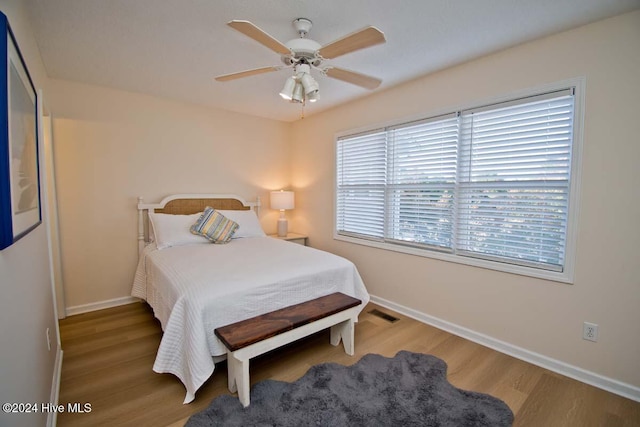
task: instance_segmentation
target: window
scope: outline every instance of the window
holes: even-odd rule
[[[336,238],[491,268],[569,282],[566,273],[575,113],[575,88],[564,89],[407,123],[337,138]]]

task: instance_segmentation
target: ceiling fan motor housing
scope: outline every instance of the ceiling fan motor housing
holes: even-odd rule
[[[293,53],[292,55],[283,55],[281,58],[286,65],[292,65],[298,63],[306,63],[317,67],[321,64],[322,60],[317,54],[317,51],[322,47],[319,43],[313,40],[305,38],[296,38],[298,39],[293,39],[285,43],[285,46],[289,48]]]

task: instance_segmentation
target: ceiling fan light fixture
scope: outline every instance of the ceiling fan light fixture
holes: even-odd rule
[[[308,94],[307,93],[306,99],[310,102],[315,102],[320,98],[319,95],[319,91],[315,91]]]
[[[291,101],[293,102],[300,103],[304,102],[304,92],[302,84],[300,82],[296,82],[293,92]]]
[[[296,79],[292,76],[290,76],[285,82],[283,88],[279,93],[282,98],[286,100],[292,100],[296,84]]]
[[[307,73],[303,73],[299,78],[300,81],[304,88],[305,94],[308,95],[314,92],[318,92],[319,90],[319,86],[317,82],[311,75]]]

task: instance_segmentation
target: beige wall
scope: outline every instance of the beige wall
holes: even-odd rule
[[[269,209],[268,191],[286,186],[290,183],[289,167],[290,161],[289,124],[165,100],[148,96],[50,79],[49,97],[54,119],[54,149],[66,304],[68,308],[129,296],[137,259],[137,196],[143,196],[148,203],[159,201],[167,195],[178,193],[235,193],[250,201],[261,195],[263,202],[261,219],[266,232],[275,232],[277,213]]]
[[[292,124],[292,183],[296,191],[297,202],[292,230],[309,234],[311,245],[345,256],[356,263],[370,292],[377,296],[503,341],[635,386],[640,386],[640,258],[638,250],[640,239],[640,200],[637,196],[640,182],[640,122],[637,118],[640,102],[640,10],[516,47],[437,73]],[[574,286],[377,249],[333,240],[334,170],[334,137],[337,132],[369,126],[419,114],[424,115],[488,100],[517,91],[579,76],[586,76],[584,143],[578,245]],[[581,340],[583,321],[598,323],[600,336],[597,343]]]
[[[0,402],[50,402],[53,385],[58,343],[53,293],[49,265],[49,255],[46,228],[44,222],[23,238],[0,252],[0,288],[2,292],[0,299]],[[0,10],[7,16],[36,88],[46,89],[47,77],[23,3],[18,0],[0,0]],[[0,425],[21,426],[46,425],[47,413],[17,414],[0,413]],[[46,329],[50,330],[51,350],[47,346]],[[40,205],[45,206],[43,198]]]

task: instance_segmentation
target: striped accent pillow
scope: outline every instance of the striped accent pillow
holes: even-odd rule
[[[210,207],[206,207],[199,219],[190,228],[191,233],[203,236],[212,242],[218,244],[228,243],[239,226],[236,222],[232,221]]]

